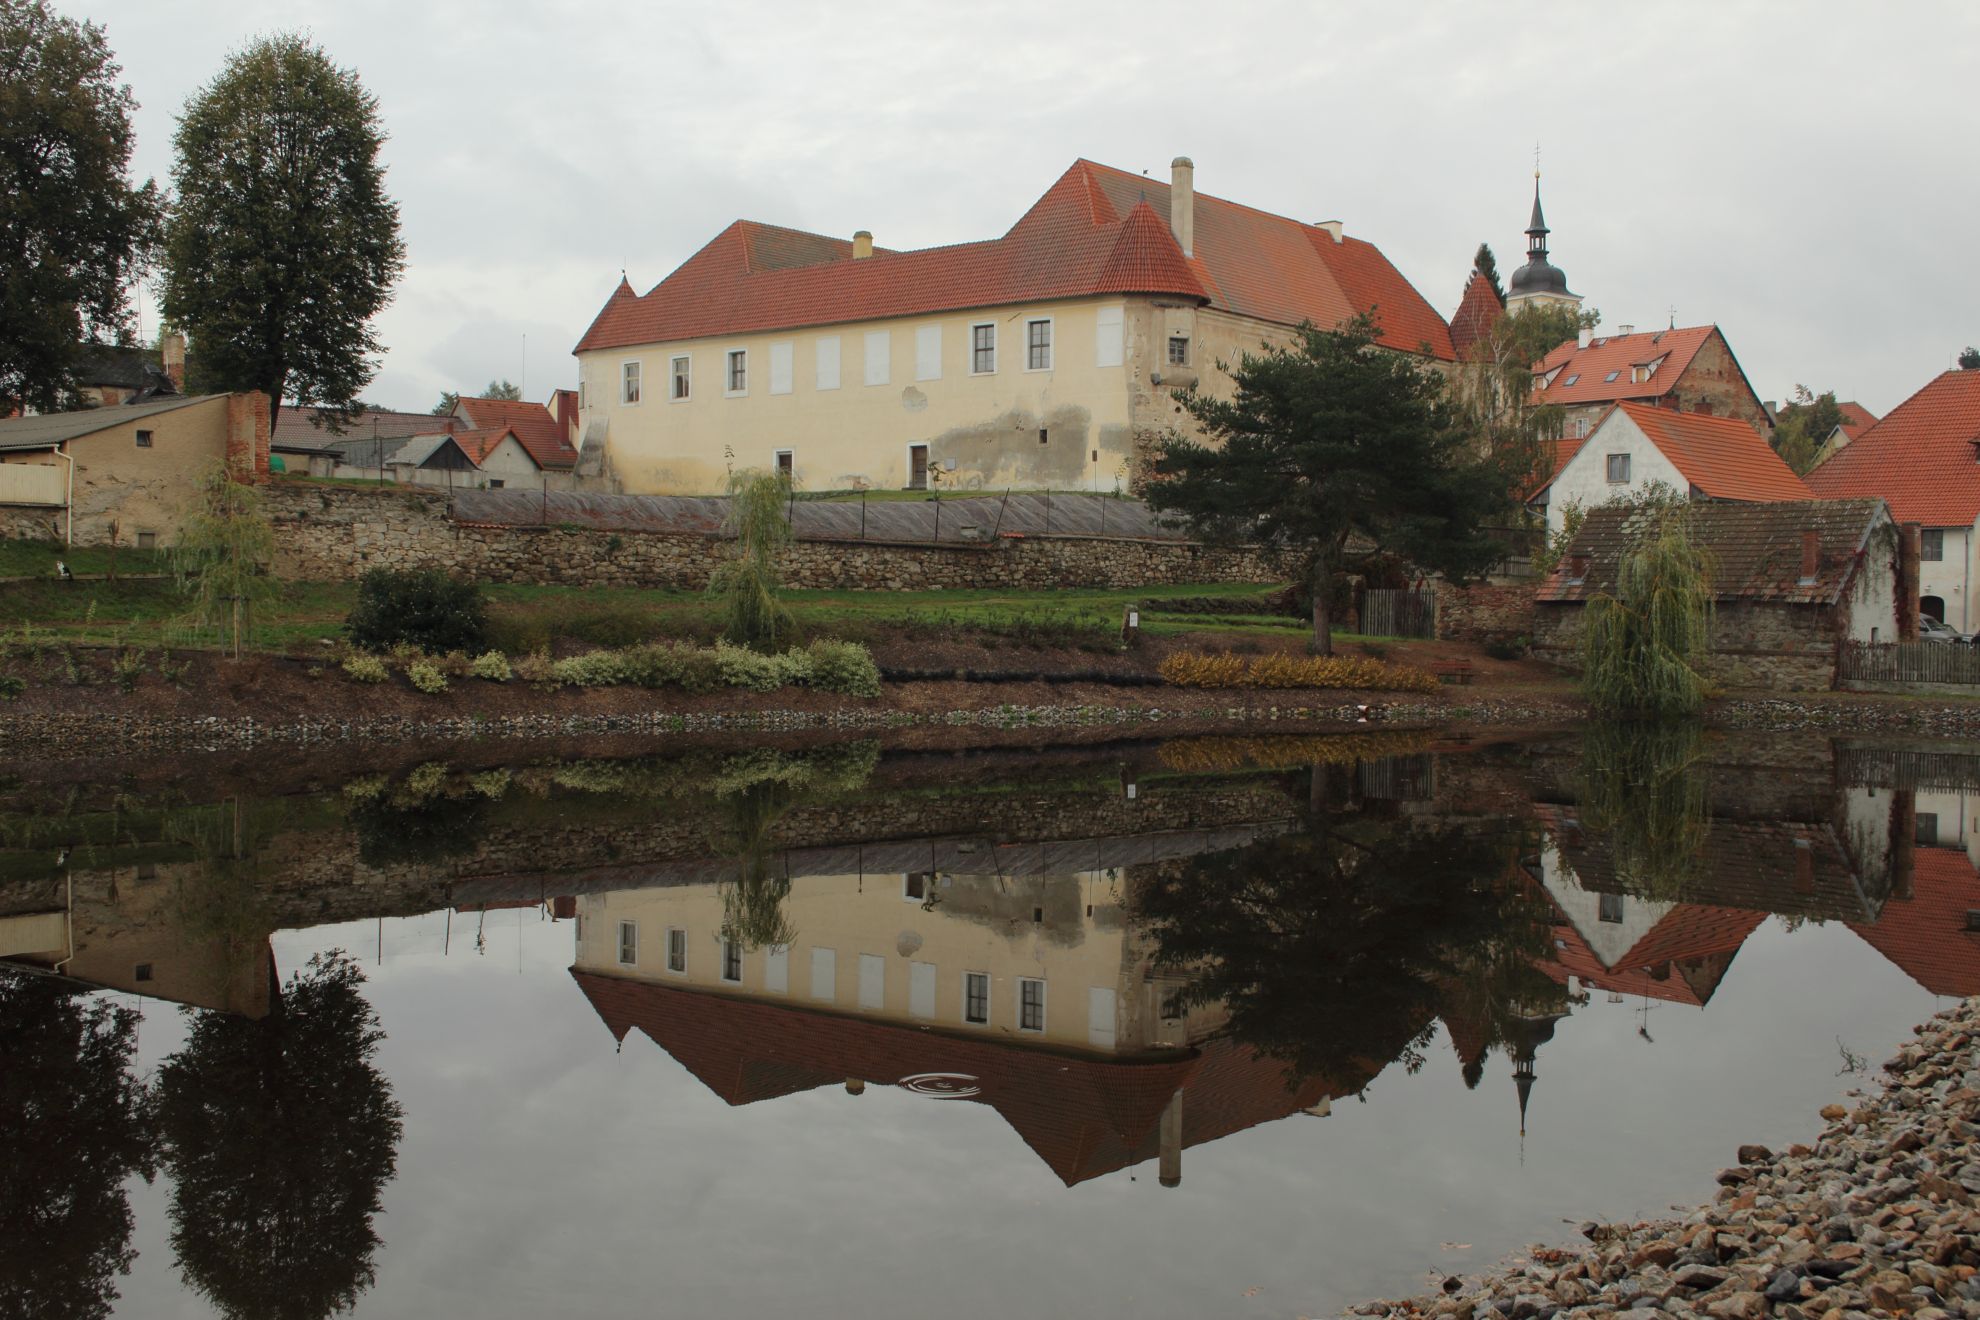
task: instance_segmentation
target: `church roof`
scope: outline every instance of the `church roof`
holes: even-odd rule
[[[1482,271],[1474,268],[1466,284],[1461,301],[1450,322],[1450,336],[1455,356],[1461,360],[1468,358],[1473,348],[1484,343],[1497,323],[1505,314],[1498,295],[1491,282]]]

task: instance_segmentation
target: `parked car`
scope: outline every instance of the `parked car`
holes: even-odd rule
[[[1941,621],[1928,615],[1921,615],[1919,622],[1919,640],[1951,644],[1972,644],[1973,634],[1963,634]]]

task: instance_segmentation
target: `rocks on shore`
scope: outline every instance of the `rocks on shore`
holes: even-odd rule
[[[1518,1262],[1471,1282],[1446,1279],[1441,1296],[1364,1303],[1349,1314],[1458,1320],[1533,1320],[1617,1316],[1627,1320],[1708,1317],[1712,1320],[1865,1320],[1876,1316],[1980,1319],[1980,1061],[1980,999],[1934,1017],[1887,1064],[1883,1089],[1851,1108],[1832,1104],[1819,1111],[1828,1125],[1813,1146],[1795,1145],[1778,1154],[1758,1145],[1741,1146],[1712,1203],[1682,1218],[1583,1226],[1591,1245],[1571,1248],[1535,1247]]]

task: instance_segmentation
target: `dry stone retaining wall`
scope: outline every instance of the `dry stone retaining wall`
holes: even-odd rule
[[[1534,582],[1501,585],[1485,583],[1463,588],[1441,583],[1437,589],[1436,632],[1439,640],[1454,640],[1475,644],[1530,635],[1533,630]]]
[[[375,567],[437,567],[463,577],[492,582],[702,589],[729,551],[724,539],[695,533],[607,532],[572,526],[525,528],[480,526],[452,521],[445,497],[404,489],[371,489],[277,482],[265,488],[266,504],[277,528],[277,573],[307,580],[350,580]],[[1283,581],[1285,570],[1269,554],[1186,543],[1074,537],[1031,537],[972,546],[833,541],[798,541],[784,557],[785,581],[798,588],[864,589],[1134,587],[1171,583]]]

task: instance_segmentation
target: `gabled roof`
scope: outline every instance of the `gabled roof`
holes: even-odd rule
[[[1837,404],[1841,417],[1839,427],[1847,438],[1853,441],[1880,420],[1860,404],[1854,401],[1848,401]]]
[[[45,449],[125,424],[226,396],[222,395],[188,396],[175,395],[135,404],[111,406],[75,411],[0,419],[0,451]]]
[[[1450,320],[1450,336],[1454,353],[1459,360],[1466,360],[1474,347],[1486,341],[1495,325],[1506,313],[1489,279],[1475,267],[1466,284],[1460,304]]]
[[[518,400],[502,400],[461,396],[457,401],[455,413],[472,430],[510,430],[541,469],[569,469],[575,465],[578,451],[571,445],[567,434],[544,404]]]
[[[737,220],[643,297],[622,280],[574,352],[1115,293],[1175,296],[1287,326],[1308,320],[1329,329],[1357,312],[1375,311],[1383,344],[1451,359],[1450,332],[1435,312],[1371,244],[1200,193],[1195,194],[1194,255],[1185,257],[1166,224],[1169,184],[1080,159],[1000,239],[904,252],[875,251],[872,257],[855,261],[845,241]]]
[[[329,424],[329,415],[322,409],[283,405],[271,430],[271,447],[275,449],[322,449],[335,440],[381,437],[389,439],[464,429],[461,423],[451,416],[386,409],[363,409],[339,432]]]
[[[179,391],[164,368],[160,351],[137,346],[85,342],[80,347],[75,365],[77,382],[86,387],[111,387],[138,391],[138,402],[159,395],[177,395]]]
[[[1912,897],[1890,897],[1875,923],[1851,923],[1850,928],[1933,995],[1966,997],[1980,993],[1980,933],[1967,929],[1967,911],[1980,908],[1980,876],[1962,850],[1920,846],[1914,852]]]
[[[1832,604],[1841,599],[1876,528],[1889,517],[1880,501],[1873,499],[1763,503],[1700,503],[1689,506],[1694,541],[1710,550],[1715,562],[1714,596],[1721,601],[1769,601],[1802,604]],[[1615,590],[1620,559],[1656,515],[1630,506],[1603,506],[1590,510],[1560,564],[1535,593],[1538,602],[1578,603]],[[1819,551],[1815,581],[1801,582],[1803,533],[1816,532]],[[1574,561],[1586,555],[1587,569],[1581,581],[1572,579]]]
[[[1670,391],[1699,351],[1718,329],[1710,325],[1622,335],[1594,336],[1586,348],[1568,340],[1541,359],[1535,370],[1536,397],[1539,401],[1569,406],[1624,400],[1659,399]],[[1633,367],[1649,362],[1660,363],[1644,382],[1633,381]]]
[[[1619,415],[1628,419],[1666,456],[1692,487],[1712,499],[1755,502],[1812,499],[1815,494],[1756,430],[1742,419],[1672,410],[1633,402],[1618,403],[1591,432],[1591,444]]]
[[[1587,442],[1587,437],[1563,437],[1552,442],[1550,468],[1546,477],[1534,487],[1526,497],[1529,501],[1535,499],[1558,479],[1561,472]]]
[[[443,449],[452,448],[461,453],[473,463],[474,457],[456,442],[456,437],[445,432],[414,436],[399,441],[396,449],[387,448],[383,463],[393,466],[401,465],[422,467]]]
[[[481,430],[458,431],[451,437],[478,467],[507,439],[516,435],[512,427],[503,426]],[[522,446],[527,454],[527,446]],[[518,436],[517,443],[522,443]]]
[[[1808,485],[1822,498],[1877,496],[1889,502],[1894,519],[1934,527],[1971,526],[1980,512],[1980,372],[1953,369],[1936,377],[1880,421],[1809,474]]]

